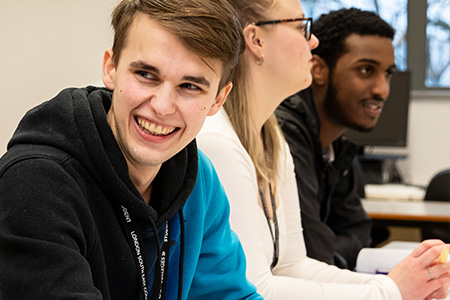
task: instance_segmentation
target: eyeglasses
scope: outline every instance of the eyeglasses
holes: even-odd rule
[[[271,24],[281,24],[285,23],[301,21],[303,24],[301,28],[301,29],[304,33],[305,38],[308,42],[311,38],[311,26],[313,19],[311,18],[291,18],[289,19],[271,20],[265,21],[261,21],[253,22],[254,26],[259,26]]]

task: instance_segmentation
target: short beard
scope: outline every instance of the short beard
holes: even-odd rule
[[[355,130],[359,132],[369,132],[374,128],[372,127],[368,128],[357,124],[353,122],[347,118],[345,112],[345,108],[339,102],[336,96],[337,91],[333,83],[333,75],[332,77],[333,70],[330,70],[330,75],[328,79],[328,85],[325,97],[323,104],[323,108],[326,115],[330,121],[343,127]]]

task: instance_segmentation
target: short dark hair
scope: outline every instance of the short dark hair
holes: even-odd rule
[[[319,40],[319,46],[311,52],[321,57],[326,63],[330,69],[334,68],[340,56],[346,52],[345,45],[345,41],[347,37],[353,34],[364,35],[376,35],[393,40],[395,30],[377,14],[373,12],[361,10],[356,8],[345,8],[321,15],[312,25],[312,32]]]

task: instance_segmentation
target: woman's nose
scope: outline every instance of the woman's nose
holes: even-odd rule
[[[313,34],[311,34],[311,37],[309,41],[308,42],[310,49],[312,50],[318,47],[319,43],[319,41],[317,37]]]

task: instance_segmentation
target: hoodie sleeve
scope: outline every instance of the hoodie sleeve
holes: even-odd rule
[[[185,264],[188,264],[187,268],[192,268],[192,264],[196,264],[188,299],[263,299],[256,292],[256,288],[246,279],[246,262],[242,247],[237,236],[231,229],[229,223],[229,204],[223,188],[211,163],[203,153],[199,152],[199,171],[197,181],[197,185],[189,199],[191,205],[185,207],[186,228],[186,247],[191,247],[186,252]],[[198,260],[188,259],[193,250],[195,243],[193,239],[196,235],[201,238]],[[194,214],[197,218],[201,216],[194,228],[188,224]],[[194,200],[203,199],[194,206]]]
[[[79,216],[87,212],[82,206],[77,207],[73,205],[82,197],[81,193],[73,179],[63,169],[60,164],[45,157],[21,160],[0,171],[0,296],[1,300],[34,299],[102,299],[102,295],[94,285],[88,261],[89,251],[86,241],[89,235],[84,232]]]

